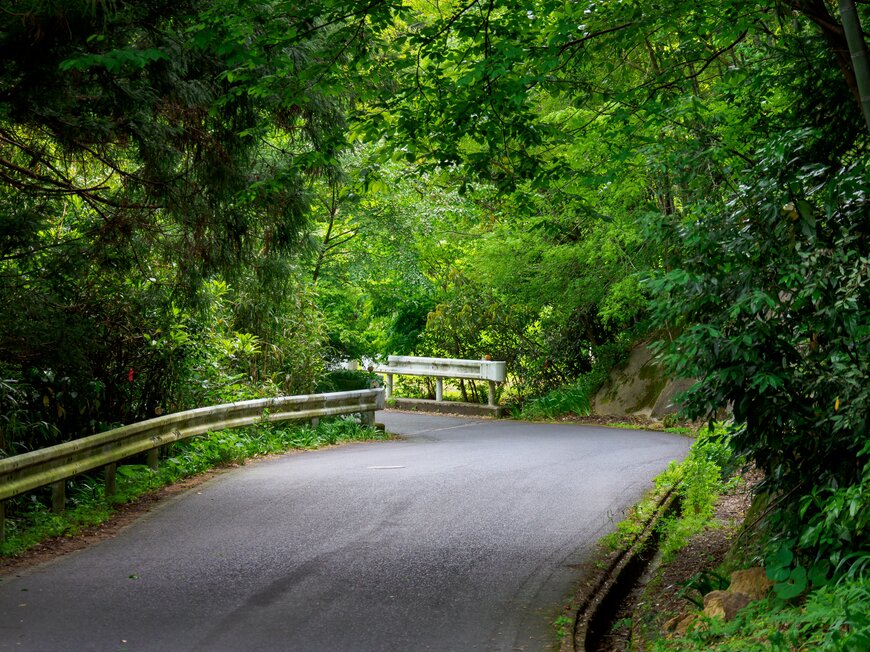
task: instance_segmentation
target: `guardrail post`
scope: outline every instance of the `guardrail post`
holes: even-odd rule
[[[387,373],[386,378],[385,399],[391,398],[393,391],[393,373]]]
[[[117,463],[112,463],[104,466],[104,496],[107,498],[115,494],[116,488],[116,475]]]
[[[155,472],[158,470],[159,462],[159,454],[160,450],[158,446],[158,448],[149,449],[147,456],[147,464],[150,469]]]
[[[52,483],[52,512],[59,514],[63,513],[65,509],[65,491],[66,481],[64,480]]]
[[[374,427],[375,423],[375,412],[373,411],[360,412],[361,424],[368,427]]]
[[[0,501],[0,545],[5,541],[5,501]]]
[[[312,429],[316,429],[319,425],[320,419],[316,417],[310,419],[310,426]]]
[[[496,404],[495,400],[496,392],[496,382],[491,380],[488,383],[488,406],[495,406]]]
[[[438,377],[436,380],[436,401],[443,401],[443,378]]]

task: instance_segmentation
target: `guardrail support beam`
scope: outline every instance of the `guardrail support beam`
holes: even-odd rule
[[[112,463],[104,466],[104,496],[107,498],[115,494],[116,490],[116,477],[117,463]]]
[[[496,406],[495,396],[496,398],[496,382],[491,380],[488,383],[488,406]]]
[[[0,501],[0,545],[5,541],[5,501]]]
[[[365,412],[360,412],[361,424],[365,426],[371,427],[375,426],[375,411],[369,411]]]
[[[390,373],[387,373],[386,378],[385,399],[390,399],[393,393],[394,374]]]
[[[152,448],[147,453],[147,465],[152,471],[157,472],[159,465],[159,456],[160,448]]]
[[[66,481],[62,480],[51,484],[52,492],[52,512],[58,514],[65,512],[65,495]]]
[[[443,401],[443,378],[438,377],[440,378],[436,378],[436,401]]]

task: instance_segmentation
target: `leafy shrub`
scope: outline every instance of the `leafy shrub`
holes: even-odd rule
[[[672,639],[658,639],[649,646],[653,652],[681,651],[742,652],[757,650],[818,650],[824,652],[856,651],[870,649],[870,578],[858,578],[810,592],[804,603],[798,606],[772,600],[757,601],[742,609],[732,621],[715,618],[702,620],[700,626],[693,628],[684,636]]]
[[[579,376],[573,384],[552,390],[545,394],[526,403],[519,418],[530,419],[553,418],[570,414],[585,416],[591,412],[592,399],[607,379],[611,369],[623,359],[627,348],[621,342],[595,348],[593,367],[590,371]]]
[[[691,537],[712,525],[716,502],[725,487],[725,481],[737,467],[731,460],[727,431],[722,426],[702,431],[684,460],[679,463],[672,462],[667,472],[656,479],[657,484],[676,484],[680,495],[681,507],[678,515],[663,519],[661,527],[662,539],[661,550],[665,560],[672,559]]]
[[[378,375],[367,371],[355,371],[342,369],[338,369],[326,373],[317,383],[317,391],[323,393],[341,391],[349,391],[365,389],[372,387],[372,383],[379,383],[380,379]]]
[[[30,410],[31,398],[28,394],[32,391],[31,387],[13,378],[5,378],[5,373],[0,379],[0,458],[25,452],[29,446],[42,441],[53,442],[58,436],[56,425],[47,421],[34,420]]]
[[[520,418],[533,420],[540,419],[554,418],[565,415],[574,415],[587,416],[591,410],[591,400],[596,390],[592,390],[586,375],[577,381],[571,386],[555,389],[542,396],[532,400],[525,405],[521,413]]]
[[[804,129],[775,138],[759,152],[752,178],[718,211],[707,206],[668,234],[684,246],[672,269],[650,283],[655,292],[656,319],[677,333],[672,342],[661,345],[672,374],[702,379],[683,400],[691,418],[710,418],[726,405],[732,405],[736,425],[730,438],[734,449],[764,472],[764,487],[776,505],[767,522],[774,552],[784,546],[794,553],[795,565],[809,566],[824,556],[847,571],[842,562],[865,545],[866,522],[850,513],[852,500],[866,498],[864,474],[870,455],[866,445],[870,399],[870,310],[870,285],[866,281],[870,219],[866,197],[870,176],[865,156],[841,168],[808,162],[801,157],[818,146],[819,135]]]

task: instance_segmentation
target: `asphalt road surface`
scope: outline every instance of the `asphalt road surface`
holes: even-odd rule
[[[555,647],[554,619],[590,557],[594,544],[650,486],[651,479],[689,448],[689,439],[667,434],[571,425],[548,425],[383,412],[377,417],[403,440],[352,445],[267,459],[227,472],[164,503],[111,540],[0,580],[0,649],[49,652],[120,651],[388,651],[545,650]]]

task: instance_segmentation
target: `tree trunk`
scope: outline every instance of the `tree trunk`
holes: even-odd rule
[[[852,67],[859,93],[859,101],[869,131],[870,129],[870,64],[865,41],[856,9],[854,0],[839,0],[839,10],[851,58]]]
[[[329,218],[327,230],[320,248],[316,261],[312,275],[312,282],[316,285],[326,255],[329,249],[330,242],[338,207],[336,187],[337,182],[331,183],[331,199],[330,204],[327,208]]]
[[[859,105],[861,104],[861,96],[855,74],[850,57],[850,53],[843,27],[830,12],[824,0],[789,0],[788,4],[811,20],[820,28],[821,32],[833,54],[849,88]]]

